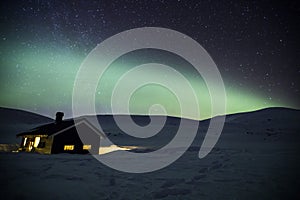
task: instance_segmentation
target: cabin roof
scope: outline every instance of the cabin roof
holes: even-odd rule
[[[87,120],[83,118],[83,119],[78,120],[77,119],[75,123],[73,119],[65,120],[63,120],[63,121],[59,123],[55,123],[55,122],[39,126],[22,133],[18,134],[17,133],[17,137],[29,135],[48,135],[46,136],[56,135],[61,133],[64,132],[64,131],[74,127],[79,124],[82,123],[88,126],[92,129],[99,135],[102,137],[105,137],[105,134],[104,134],[99,130],[95,127]]]

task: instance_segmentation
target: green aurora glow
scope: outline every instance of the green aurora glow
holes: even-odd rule
[[[1,92],[0,105],[6,107],[10,107],[28,110],[40,113],[52,117],[57,110],[61,110],[65,112],[67,117],[71,117],[72,96],[73,86],[77,71],[87,54],[81,51],[71,51],[69,48],[38,45],[29,47],[21,44],[13,45],[5,41],[1,41]],[[168,53],[155,50],[140,50],[142,51],[132,52],[123,56],[116,61],[112,65],[100,82],[96,93],[97,111],[100,113],[107,113],[110,105],[110,92],[119,77],[125,72],[134,66],[149,62],[155,62],[165,64],[173,67],[185,76],[191,83],[199,99],[200,110],[202,119],[211,117],[210,110],[210,101],[206,86],[200,76],[196,74],[186,61]],[[281,106],[289,107],[289,101],[279,103],[261,94],[256,93],[249,87],[235,85],[229,80],[223,77],[227,94],[227,114],[255,110],[268,107]],[[154,104],[163,104],[169,116],[180,116],[180,109],[175,96],[165,88],[154,85],[148,85],[136,91],[132,97],[130,103],[130,109],[133,113],[140,114],[148,114],[149,107]],[[172,76],[167,77],[172,79]]]

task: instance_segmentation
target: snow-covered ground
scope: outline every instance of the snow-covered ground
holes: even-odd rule
[[[256,112],[229,116],[223,132],[216,146],[208,156],[202,159],[198,159],[198,152],[208,120],[200,124],[199,132],[193,144],[185,154],[170,166],[154,172],[142,174],[133,174],[116,171],[102,164],[89,155],[74,155],[70,154],[48,155],[42,155],[26,153],[0,153],[0,191],[2,199],[130,199],[253,199],[299,199],[300,173],[299,151],[300,147],[300,138],[299,111],[284,109],[269,109]],[[170,152],[180,150],[170,148]],[[170,132],[175,127],[169,127]]]

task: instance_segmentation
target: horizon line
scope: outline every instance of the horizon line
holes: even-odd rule
[[[216,117],[232,115],[237,114],[249,113],[267,109],[274,108],[282,108],[287,109],[300,110],[300,108],[291,107],[287,106],[270,106],[268,107],[263,107],[251,110],[251,109],[244,111],[237,112],[227,113],[223,115],[219,114],[205,118],[201,119],[194,119],[189,117],[183,116],[170,115],[156,114],[151,114],[131,113],[130,114],[124,113],[96,113],[96,115],[92,114],[86,114],[79,116],[73,116],[65,118],[65,120],[83,117],[96,116],[112,116],[117,115],[126,116],[130,115],[139,116],[155,116],[160,117],[158,116],[165,117],[172,117],[182,119],[186,119],[199,121],[203,121],[211,119]],[[19,108],[12,107],[0,106],[0,110],[1,108],[8,109],[12,109],[27,112],[42,116],[42,117],[46,117],[54,120],[54,118],[50,116],[27,109]],[[57,111],[56,112],[55,110],[54,115]],[[60,111],[60,112],[64,112],[62,111]]]

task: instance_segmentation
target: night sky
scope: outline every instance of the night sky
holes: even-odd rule
[[[126,30],[141,27],[162,27],[172,29],[184,33],[202,45],[214,60],[220,71],[226,87],[227,97],[227,113],[232,113],[253,110],[266,107],[279,106],[300,108],[299,97],[300,53],[299,49],[300,23],[300,5],[295,1],[179,1],[47,1],[40,0],[31,1],[1,1],[0,48],[0,67],[1,71],[0,88],[1,93],[0,106],[24,109],[53,117],[54,113],[58,110],[65,112],[67,117],[71,116],[72,97],[73,85],[77,71],[88,53],[104,40],[113,35]],[[113,64],[111,69],[99,84],[101,86],[97,92],[98,104],[96,105],[98,113],[107,113],[110,102],[108,92],[120,75],[136,65],[154,61],[170,65],[185,75],[191,82],[199,99],[203,113],[201,118],[206,118],[210,116],[209,98],[205,86],[201,77],[197,76],[187,62],[170,53],[151,49],[146,49],[124,55]],[[157,102],[165,105],[169,115],[179,116],[179,109],[174,96],[164,88],[151,85],[136,92],[130,105],[133,113],[146,114],[150,105]]]

